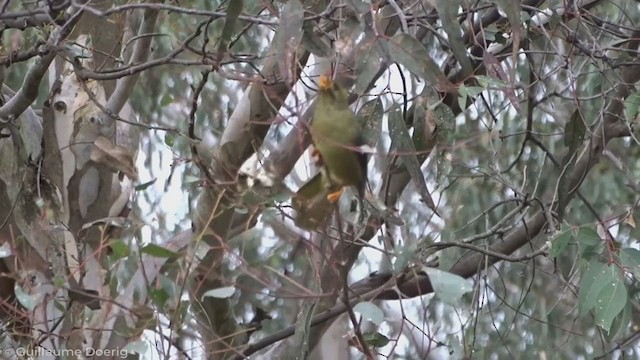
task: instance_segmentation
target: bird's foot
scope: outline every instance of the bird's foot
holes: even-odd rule
[[[338,201],[343,192],[344,188],[341,187],[338,191],[331,193],[327,195],[327,200],[332,203],[334,203]]]

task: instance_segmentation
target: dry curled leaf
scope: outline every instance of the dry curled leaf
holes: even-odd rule
[[[133,157],[130,151],[122,146],[114,145],[107,138],[100,136],[95,140],[90,159],[98,164],[104,165],[115,172],[121,172],[136,182],[138,176]]]

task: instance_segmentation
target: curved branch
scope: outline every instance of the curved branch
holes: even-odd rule
[[[12,98],[0,108],[0,126],[8,120],[17,117],[21,114],[36,100],[40,83],[44,77],[49,66],[55,57],[57,52],[50,52],[37,59],[35,63],[29,70],[26,75],[20,88]],[[48,41],[49,46],[57,47],[61,42],[69,33],[82,14],[82,9],[74,9],[73,13],[65,24],[57,28]]]
[[[158,15],[158,11],[154,9],[150,9],[145,12],[143,20],[140,26],[139,34],[141,38],[137,40],[129,63],[134,64],[143,63],[148,56],[153,37],[149,36],[142,36],[143,35],[151,34],[155,28],[156,22]],[[105,107],[112,113],[116,114],[120,112],[125,103],[129,98],[139,75],[138,73],[118,79],[115,90],[109,99]]]

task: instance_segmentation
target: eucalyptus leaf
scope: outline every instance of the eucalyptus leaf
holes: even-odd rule
[[[563,253],[573,236],[571,229],[566,227],[564,227],[559,233],[555,235],[551,241],[551,245],[549,249],[549,255],[552,257],[557,257]]]
[[[379,128],[383,118],[384,110],[382,102],[380,98],[377,98],[366,103],[361,107],[356,115],[360,124],[363,126],[363,135],[367,144],[373,146],[377,143],[379,136]]]
[[[227,52],[229,43],[231,39],[235,32],[235,27],[238,17],[241,13],[243,8],[244,0],[236,0],[229,2],[226,12],[225,21],[219,41],[218,51],[220,58]]]
[[[369,332],[364,334],[363,333],[363,338],[366,343],[374,347],[378,348],[386,346],[390,341],[390,339],[384,335],[378,332]]]
[[[299,0],[289,0],[283,8],[280,14],[280,24],[273,41],[273,51],[271,55],[277,58],[276,63],[282,76],[287,79],[294,74],[291,73],[294,68],[295,56],[296,51],[301,43],[303,35],[304,13],[304,8]]]
[[[462,28],[457,19],[458,9],[461,4],[462,0],[435,0],[435,6],[437,11],[443,28],[447,34],[447,38],[451,49],[455,58],[460,64],[465,74],[471,74],[473,70],[469,55],[467,52],[467,47],[462,38]]]
[[[230,297],[235,293],[236,289],[234,286],[226,286],[228,287],[223,287],[209,290],[205,292],[202,296],[203,300],[206,297],[211,297],[225,299],[223,298],[228,298]]]
[[[632,312],[631,303],[627,301],[622,312],[615,317],[610,327],[606,337],[609,342],[612,342],[621,338],[624,336],[625,332],[633,323],[631,320],[631,316]]]
[[[432,58],[422,43],[413,37],[405,33],[399,33],[390,38],[387,43],[392,60],[401,64],[414,74],[423,79],[429,84],[436,87],[441,90],[447,90],[455,88],[446,77],[439,66]]]
[[[602,242],[602,240],[594,228],[590,226],[582,226],[578,231],[576,235],[576,240],[577,238],[578,243],[587,246],[595,246]]]
[[[466,293],[472,291],[473,288],[469,281],[459,276],[436,268],[424,267],[423,269],[427,274],[428,276],[434,291],[438,298],[444,302],[451,305],[457,305],[462,296]]]
[[[150,255],[153,257],[166,258],[179,256],[178,255],[177,253],[165,248],[155,244],[150,244],[145,246],[140,250],[142,254],[143,253]]]
[[[354,305],[353,311],[358,313],[362,315],[366,319],[379,326],[381,325],[384,320],[384,313],[378,306],[371,302],[362,302]]]
[[[631,273],[635,277],[636,281],[640,279],[640,250],[632,248],[623,248],[619,253],[619,259],[620,263],[623,268]]]
[[[579,312],[583,315],[595,307],[599,295],[604,287],[615,279],[615,270],[612,266],[603,264],[597,260],[592,260],[588,265],[586,271],[583,272],[580,282],[580,289],[578,298]]]
[[[392,141],[391,151],[396,153],[396,155],[406,168],[418,190],[422,200],[430,209],[437,213],[437,210],[427,187],[426,181],[421,169],[421,165],[418,160],[416,150],[410,135],[403,119],[400,109],[397,107],[389,112],[389,124],[390,134]]]
[[[109,244],[109,246],[111,250],[111,256],[113,260],[116,260],[124,258],[130,255],[131,251],[130,247],[121,240],[117,239],[113,239]]]
[[[624,112],[625,120],[629,122],[635,122],[636,118],[640,112],[640,92],[636,92],[626,97],[624,104]]]
[[[146,342],[142,340],[138,340],[140,341],[135,341],[127,344],[124,348],[128,353],[134,354],[138,354],[142,355],[146,354],[148,350],[148,346]]]
[[[378,47],[374,46],[377,40],[371,39],[360,45],[357,50],[355,70],[356,74],[356,79],[355,92],[359,95],[363,95],[380,70],[382,64],[382,60],[378,52]]]
[[[572,115],[570,119],[566,124],[565,127],[564,144],[569,148],[569,152],[573,153],[582,142],[584,139],[586,128],[584,120],[580,113],[580,110],[576,110]]]
[[[611,281],[604,285],[596,300],[595,311],[595,323],[608,333],[614,320],[623,310],[627,302],[628,298],[627,290],[626,286],[620,277],[616,277]]]
[[[322,57],[326,57],[330,55],[332,51],[331,47],[327,44],[323,38],[316,33],[316,23],[311,21],[305,21],[303,25],[303,34],[301,43],[304,48],[316,56]]]
[[[32,295],[25,292],[21,287],[16,284],[14,288],[14,292],[18,301],[25,309],[30,310],[34,310],[38,302],[38,299],[36,295]]]

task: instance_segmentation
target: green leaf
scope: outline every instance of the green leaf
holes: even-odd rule
[[[384,320],[384,313],[378,306],[371,302],[362,302],[354,305],[353,311],[358,313],[362,315],[366,319],[379,326],[381,325]]]
[[[140,251],[147,254],[153,256],[151,257],[167,258],[172,257],[176,257],[179,255],[178,254],[170,250],[160,246],[154,244],[151,244],[144,246]]]
[[[579,228],[574,236],[577,239],[579,247],[578,246],[580,257],[588,261],[600,254],[604,248],[604,243],[599,236],[593,227],[587,226]]]
[[[157,178],[142,184],[135,186],[135,191],[143,191],[145,190],[156,182]]]
[[[601,242],[594,246],[583,246],[579,247],[579,251],[580,257],[588,262],[589,262],[593,259],[597,258],[601,255],[605,248],[605,242]]]
[[[570,119],[565,126],[564,143],[569,149],[572,154],[582,142],[584,139],[586,128],[584,120],[580,113],[579,109],[575,110]]]
[[[245,1],[244,8],[244,13],[246,14],[258,16],[265,9],[264,4],[261,0],[248,0],[250,1]]]
[[[140,341],[135,341],[130,343],[125,346],[123,350],[126,350],[128,353],[135,354],[145,355],[148,351],[148,347],[145,341],[139,340]]]
[[[459,88],[459,94],[457,98],[458,105],[460,109],[466,109],[466,105],[467,99],[466,86],[462,83]]]
[[[452,305],[456,305],[463,295],[473,289],[469,281],[457,275],[434,268],[425,267],[423,269],[427,274],[435,292],[439,299],[445,303]]]
[[[566,248],[570,241],[573,235],[571,229],[565,228],[563,225],[563,229],[557,234],[555,236],[551,241],[551,245],[549,249],[549,255],[554,258],[562,254],[562,253]]]
[[[494,42],[499,44],[506,45],[507,43],[507,39],[504,34],[504,32],[498,30],[495,25],[490,25],[484,29],[486,35],[485,38],[487,41]]]
[[[454,87],[444,74],[438,64],[432,59],[427,50],[421,42],[406,33],[398,33],[388,40],[388,44],[390,55],[394,61],[399,63],[432,86],[436,87],[440,90],[446,90]]]
[[[580,109],[576,109],[565,126],[564,144],[569,148],[561,163],[562,173],[559,181],[557,193],[558,193],[558,217],[561,221],[564,216],[564,211],[568,205],[570,189],[569,188],[570,176],[569,176],[577,158],[575,155],[584,139],[586,128],[584,120],[580,113]]]
[[[417,188],[423,202],[434,211],[437,210],[427,187],[426,181],[421,169],[421,165],[418,160],[415,147],[407,129],[400,110],[397,106],[390,113],[388,118],[389,124],[390,134],[392,141],[390,152],[397,152],[400,160],[407,170]]]
[[[248,208],[243,206],[237,206],[233,208],[235,213],[243,215],[248,213]]]
[[[61,312],[63,312],[67,311],[67,307],[66,304],[62,304],[60,301],[54,300],[54,305],[57,310]]]
[[[166,145],[170,146],[168,147],[173,147],[174,143],[174,137],[172,133],[166,132],[168,133],[165,133],[164,141]]]
[[[112,260],[118,260],[126,257],[130,255],[130,250],[129,246],[119,239],[118,239],[111,241],[109,245],[112,251],[111,256]]]
[[[455,140],[456,126],[456,117],[450,107],[440,102],[434,109],[434,114],[436,121],[437,130],[436,135],[436,144],[438,145],[439,151],[437,151],[436,164],[436,183],[441,184],[446,180],[452,169],[452,164],[450,160],[447,156],[446,148],[452,148]]]
[[[370,84],[377,74],[381,66],[382,60],[378,52],[378,47],[374,46],[376,41],[375,39],[368,39],[366,43],[359,45],[356,52],[356,62],[355,67],[356,79],[355,90],[356,94],[360,95],[364,94]]]
[[[280,14],[279,26],[273,40],[273,50],[271,53],[277,63],[281,76],[288,78],[291,74],[291,69],[293,69],[295,60],[294,56],[301,42],[303,34],[304,12],[304,8],[299,0],[289,0],[284,6]]]
[[[167,94],[165,94],[161,99],[160,105],[163,107],[165,107],[172,103],[174,100],[174,99],[171,95]]]
[[[417,245],[413,243],[396,247],[396,256],[393,263],[393,270],[395,274],[404,272],[409,264],[415,259],[416,253],[416,249]]]
[[[461,0],[437,0],[434,4],[443,28],[447,34],[449,45],[456,59],[460,64],[465,74],[473,74],[473,67],[471,63],[469,54],[467,52],[467,48],[462,38],[462,29],[457,17],[458,13],[458,9],[461,4]]]
[[[579,311],[580,315],[583,315],[595,307],[598,296],[603,288],[614,279],[612,272],[612,267],[604,264],[596,260],[592,260],[588,265],[587,269],[583,273],[580,282],[580,287],[578,299]]]
[[[509,79],[514,77],[515,75],[510,76],[505,70],[500,60],[489,51],[485,51],[483,55],[483,60],[488,76],[477,76],[478,82],[482,84],[484,89],[489,89],[489,85],[491,84],[493,89],[499,90],[503,92],[516,111],[520,114],[520,103],[514,88],[508,81]]]
[[[384,110],[382,102],[379,97],[364,104],[359,110],[357,116],[359,122],[363,128],[363,135],[368,145],[375,146],[379,136],[379,127],[383,117]]]
[[[369,1],[366,2],[361,0],[346,0],[346,5],[350,8],[357,13],[365,13],[369,11],[370,11],[370,4],[368,4]]]
[[[596,231],[593,227],[580,227],[576,236],[576,240],[577,240],[579,244],[586,246],[595,246],[601,243],[602,241],[600,237]]]
[[[230,2],[229,3],[226,12],[225,22],[222,31],[219,41],[218,51],[220,58],[226,53],[228,49],[228,45],[235,31],[235,26],[238,17],[242,12],[244,0],[235,0]]]
[[[58,288],[62,287],[66,284],[66,280],[64,278],[60,277],[54,277],[53,279],[53,283],[54,287]]]
[[[37,303],[37,299],[35,295],[31,295],[23,291],[23,290],[20,286],[16,284],[14,287],[14,292],[18,301],[24,308],[28,310],[32,310],[36,307]]]
[[[462,109],[466,109],[467,98],[471,98],[474,102],[478,95],[484,91],[483,87],[477,86],[465,86],[464,84],[460,84],[458,90],[459,95],[458,98],[458,106]]]
[[[631,303],[627,301],[622,312],[617,316],[616,316],[606,337],[609,342],[615,341],[621,338],[625,334],[625,330],[632,324],[631,319]]]
[[[196,176],[190,175],[185,175],[183,179],[183,184],[187,185],[191,184],[198,183],[201,181],[201,178]]]
[[[466,94],[470,97],[475,100],[484,90],[482,87],[478,86],[466,86]]]
[[[324,40],[324,39],[317,35],[315,29],[317,23],[313,21],[305,21],[303,25],[303,34],[301,43],[304,49],[308,50],[308,51],[316,56],[321,57],[328,57],[332,52],[331,48]]]
[[[521,47],[520,41],[523,37],[522,30],[521,5],[520,0],[493,0],[498,6],[508,16],[510,28],[510,38],[512,41],[512,46],[515,50]],[[510,80],[515,82],[515,68],[511,67],[511,75],[505,73],[501,65],[495,55],[485,50],[483,59],[487,64],[487,71],[492,77],[494,73],[505,81]],[[507,98],[515,109],[520,113],[520,105],[514,87],[508,85],[501,88]],[[517,52],[512,52],[512,59],[514,62],[517,58]]]
[[[504,11],[507,16],[509,20],[509,24],[511,27],[511,37],[519,39],[521,36],[521,26],[522,22],[521,15],[521,4],[520,0],[492,0],[492,2],[495,2],[500,10]],[[514,45],[517,47],[518,45]]]
[[[626,268],[640,267],[640,250],[632,248],[625,248],[620,251],[620,261],[622,266]]]
[[[229,287],[224,287],[213,289],[206,291],[202,296],[202,300],[206,297],[211,297],[224,299],[225,298],[229,298],[235,293],[236,289],[234,286],[227,286]]]
[[[620,251],[619,255],[619,259],[620,263],[623,268],[631,273],[637,279],[635,280],[640,280],[640,250],[635,249],[631,248],[625,248]]]
[[[481,88],[485,90],[490,88],[497,89],[509,86],[507,83],[499,79],[488,76],[482,75],[476,75],[475,78],[480,86]]]
[[[384,335],[378,332],[368,332],[363,334],[363,338],[365,342],[371,346],[378,348],[386,346],[390,341],[390,339]]]
[[[625,120],[629,122],[634,122],[640,111],[640,92],[637,92],[630,95],[625,99],[624,106],[624,112]]]
[[[602,289],[596,300],[595,313],[595,318],[596,324],[606,331],[609,332],[614,319],[623,311],[628,299],[626,287],[620,276],[616,276],[612,281],[606,284]]]
[[[409,110],[408,116],[411,116],[411,123],[414,129],[412,136],[412,140],[416,150],[421,153],[418,157],[420,162],[423,162],[429,154],[428,152],[434,147],[440,138],[439,133],[444,127],[438,125],[440,112],[438,110],[443,104],[439,97],[432,88],[426,87],[418,98],[417,97]],[[456,119],[452,119],[454,123]]]
[[[364,30],[364,25],[354,16],[348,15],[340,24],[338,30],[338,36],[336,40],[340,48],[350,49],[355,46]]]
[[[155,288],[151,287],[150,289],[149,287],[149,296],[153,302],[159,309],[163,309],[166,303],[169,298],[169,295],[164,289],[160,288]]]
[[[182,291],[181,286],[179,286],[170,278],[166,276],[162,275],[158,277],[160,288],[161,286],[162,290],[168,294],[169,298],[179,298],[178,294]]]

